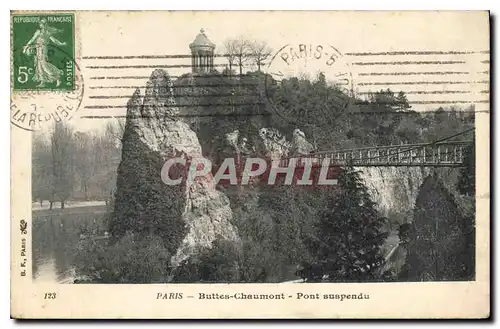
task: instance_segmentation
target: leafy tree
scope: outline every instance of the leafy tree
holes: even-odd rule
[[[464,218],[465,249],[464,254],[465,279],[472,280],[475,276],[475,245],[476,235],[475,224],[476,220],[475,199],[475,144],[471,144],[466,150],[464,160],[465,167],[461,168],[460,178],[459,179],[457,188],[460,193],[466,197],[463,201],[472,205],[470,211],[465,213]]]
[[[182,217],[185,205],[185,187],[181,185],[173,186],[166,185],[161,179],[160,173],[165,161],[159,152],[152,152],[148,146],[141,139],[133,128],[133,122],[127,121],[123,139],[122,159],[118,167],[118,179],[116,183],[115,206],[109,224],[109,231],[111,235],[111,241],[115,242],[129,232],[142,236],[156,235],[161,237],[167,250],[174,254],[188,230]]]
[[[394,93],[389,89],[385,90],[381,90],[373,94],[369,95],[369,103],[362,108],[363,115],[360,119],[364,129],[368,128],[373,131],[372,135],[374,139],[369,141],[370,144],[387,145],[394,143],[394,133],[400,122],[402,116],[397,113],[408,105],[405,102],[405,96],[402,92],[396,97]]]
[[[395,128],[394,132],[397,139],[393,142],[396,143],[399,141],[403,143],[409,143],[407,144],[422,142],[422,128],[420,125],[421,121],[419,121],[421,115],[416,112],[412,111],[407,111],[402,114],[399,123]]]
[[[453,196],[444,186],[438,177],[428,176],[424,181],[418,194],[414,210],[414,217],[408,238],[406,267],[403,279],[414,281],[462,280],[466,277],[467,257],[465,236],[464,232],[465,222],[461,212],[456,203]]]
[[[400,91],[396,97],[395,100],[399,110],[406,110],[410,108],[412,108],[411,107],[408,102],[408,100],[404,92],[402,91]]]
[[[458,189],[460,193],[466,195],[471,196],[475,196],[475,170],[476,172],[475,163],[475,148],[474,144],[472,144],[466,148],[464,156],[464,162],[465,166],[461,168],[460,176],[458,184]]]
[[[429,142],[458,133],[470,127],[470,123],[466,122],[470,119],[460,111],[453,107],[449,108],[444,108],[440,107],[435,112],[427,114],[430,121],[429,127],[426,131],[424,135],[425,141],[429,141]]]
[[[379,216],[375,207],[376,205],[371,199],[367,189],[360,178],[359,173],[348,168],[339,176],[339,190],[333,194],[325,209],[321,213],[318,222],[314,224],[314,235],[309,237],[310,251],[316,262],[322,264],[322,274],[328,276],[329,281],[369,281],[378,279],[376,270],[383,262],[383,256],[380,249],[388,234],[381,231],[386,219]]]

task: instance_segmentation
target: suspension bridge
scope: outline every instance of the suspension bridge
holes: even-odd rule
[[[400,166],[409,167],[460,167],[464,166],[464,158],[467,147],[475,142],[471,139],[454,140],[456,137],[465,135],[473,131],[474,127],[455,134],[429,143],[406,144],[383,146],[366,147],[350,149],[314,152],[299,156],[300,160],[309,159],[317,163],[322,163],[324,159],[329,159],[331,166],[382,167],[396,167]],[[285,158],[280,161],[280,166],[288,166],[291,158]],[[297,166],[303,166],[304,161],[297,161]]]

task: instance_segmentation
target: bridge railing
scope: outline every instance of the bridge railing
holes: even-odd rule
[[[450,142],[410,144],[360,148],[335,151],[318,152],[307,155],[300,156],[296,166],[303,166],[303,162],[299,159],[310,158],[314,163],[322,164],[324,159],[330,159],[330,166],[340,166],[344,165],[359,166],[463,166],[465,149],[473,141],[448,141]],[[289,166],[289,159],[282,159],[279,166]]]

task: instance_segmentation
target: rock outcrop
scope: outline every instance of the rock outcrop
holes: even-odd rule
[[[305,134],[304,132],[298,129],[295,129],[293,133],[292,148],[292,153],[295,155],[301,155],[308,154],[314,151],[314,146],[306,139]]]
[[[284,157],[289,155],[291,144],[290,142],[286,140],[285,136],[280,133],[277,129],[271,128],[261,128],[259,131],[259,142],[258,144],[260,153],[265,157],[268,157],[274,160]]]
[[[161,170],[166,160],[175,157],[193,159],[202,157],[202,150],[197,136],[181,118],[173,96],[172,82],[168,74],[162,70],[155,70],[146,86],[145,96],[141,97],[139,90],[135,92],[127,106],[127,121],[123,139],[122,159],[118,171],[115,209],[110,224],[110,231],[115,241],[128,232],[136,234],[154,234],[160,236],[171,254],[171,265],[175,267],[188,258],[200,247],[211,247],[212,242],[219,238],[234,241],[239,240],[235,227],[231,224],[232,214],[228,198],[222,193],[216,190],[210,174],[191,183],[169,186],[161,180]]]
[[[226,134],[226,143],[232,148],[232,152],[252,156],[260,156],[275,159],[279,159],[285,157],[289,157],[307,154],[314,150],[312,144],[307,141],[304,132],[298,129],[294,130],[292,141],[288,141],[284,135],[281,132],[274,128],[265,127],[259,129],[258,136],[249,136],[248,138],[245,136],[240,136],[240,132],[236,130],[230,133]],[[253,139],[254,141],[255,147],[250,150],[246,145],[247,139]]]

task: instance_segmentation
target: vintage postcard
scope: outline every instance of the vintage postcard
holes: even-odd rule
[[[11,16],[11,86],[10,111],[11,133],[11,315],[15,318],[247,319],[348,318],[489,318],[490,312],[490,19],[487,11],[381,12],[295,12],[30,11],[12,11]]]

